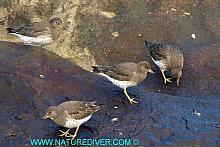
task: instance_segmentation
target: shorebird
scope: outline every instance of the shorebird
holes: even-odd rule
[[[56,17],[54,18],[53,18],[49,21],[44,21],[31,23],[23,27],[17,29],[11,28],[6,28],[7,32],[7,33],[15,35],[19,37],[25,45],[39,46],[49,44],[56,40],[60,35],[64,28],[62,25],[62,22],[60,18]]]
[[[175,79],[176,79],[177,85],[178,87],[179,85],[179,80],[182,75],[182,72],[184,60],[183,54],[180,49],[176,46],[172,44],[164,43],[152,43],[148,41],[145,40],[146,47],[149,49],[151,57],[153,61],[160,69],[164,79],[164,83],[168,82],[172,83],[171,78],[166,78],[164,72],[168,70],[171,70],[171,77]]]
[[[68,102],[61,103],[61,104],[57,106],[53,106],[49,107],[47,111],[45,117],[44,115],[43,119],[50,119],[56,123],[57,124],[64,127],[68,128],[69,129],[65,132],[61,130],[59,130],[62,134],[59,136],[72,137],[73,140],[77,135],[79,128],[82,124],[86,122],[92,117],[93,113],[94,113],[100,110],[100,106],[95,105],[95,102],[91,102],[75,101],[66,101]],[[70,134],[69,132],[71,128],[76,128],[74,135]]]
[[[154,73],[151,69],[150,63],[147,61],[142,61],[137,64],[132,62],[126,62],[118,64],[111,66],[92,66],[93,70],[93,72],[97,73],[105,77],[115,85],[123,89],[126,96],[131,104],[135,103],[139,103],[133,99],[135,98],[131,98],[128,94],[126,89],[129,87],[135,86],[142,82],[143,82],[146,77],[148,72],[153,73]]]

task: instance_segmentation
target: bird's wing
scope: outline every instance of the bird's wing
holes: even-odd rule
[[[176,67],[183,68],[183,64],[184,60],[183,54],[179,48],[177,47],[172,47],[174,48],[170,48],[170,53],[172,57],[172,64],[176,66],[173,67]]]
[[[50,36],[50,28],[48,22],[44,21],[46,22],[35,22],[28,25],[17,30],[19,31],[17,32],[18,34],[27,36],[31,37],[46,36]]]
[[[106,74],[107,75],[112,78],[122,81],[128,81],[132,78],[133,72],[133,70],[132,69],[136,67],[132,66],[127,67],[129,66],[128,65],[124,63],[120,64],[111,66],[107,66],[97,67],[99,72],[102,73]]]
[[[166,45],[163,43],[153,43],[146,40],[145,39],[145,44],[146,46],[149,50],[150,54],[154,61],[158,60],[162,60],[167,58],[165,50],[166,50]]]
[[[69,116],[70,117],[74,119],[75,119],[79,120],[87,117],[100,110],[100,106],[98,106],[94,104],[96,102],[86,102],[78,101],[75,101],[71,102],[66,102],[66,104],[62,106],[64,107],[64,108],[67,112]]]
[[[156,60],[160,60],[167,59],[167,55],[165,49],[166,51],[166,46],[163,44],[152,44],[149,48],[150,54],[152,58],[156,61]]]

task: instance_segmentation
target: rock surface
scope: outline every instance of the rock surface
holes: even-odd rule
[[[0,2],[0,31],[5,33],[5,27],[20,27],[30,22],[43,20],[47,20],[56,16],[60,17],[64,22],[67,29],[55,43],[45,48],[52,51],[65,58],[69,59],[86,70],[91,70],[90,66],[96,64],[110,64],[117,63],[121,61],[137,61],[146,59],[147,55],[143,40],[147,39],[154,42],[170,42],[179,43],[183,48],[184,52],[189,52],[196,47],[211,45],[219,41],[220,35],[220,12],[218,0],[195,1],[187,0],[182,1],[162,0],[134,0],[130,1],[124,0],[109,1],[105,0],[67,0],[63,1],[57,0],[4,0]],[[19,40],[14,36],[1,33],[0,40],[18,42]]]
[[[5,32],[5,27],[20,27],[30,22],[58,16],[63,20],[67,29],[54,44],[41,48],[21,45],[16,37],[1,32],[0,37],[0,112],[2,116],[0,120],[0,146],[30,146],[29,138],[58,138],[58,127],[50,121],[40,120],[48,107],[69,100],[97,101],[104,106],[101,111],[96,114],[79,131],[79,138],[126,138],[139,139],[140,145],[145,146],[220,146],[220,57],[220,8],[218,0],[195,1],[186,0],[182,1],[160,0],[155,1],[151,0],[116,0],[112,1],[102,0],[67,0],[63,1],[57,0],[1,0],[0,5],[0,31]],[[124,61],[131,61],[150,60],[148,52],[144,45],[144,39],[154,42],[169,42],[178,43],[182,48],[185,59],[183,75],[180,81],[182,87],[177,87],[173,84],[163,85],[161,74],[156,66],[152,64],[155,74],[148,76],[144,83],[128,90],[132,94],[141,102],[137,105],[130,105],[121,91],[103,78],[87,71],[93,64],[109,65]],[[110,121],[117,118],[115,122]]]
[[[73,100],[96,101],[103,106],[102,110],[95,114],[90,121],[84,125],[88,127],[82,127],[79,132],[78,138],[126,138],[139,139],[140,145],[147,146],[204,146],[209,145],[216,146],[220,145],[219,134],[220,109],[219,78],[220,73],[219,68],[220,59],[213,57],[218,57],[220,53],[216,48],[207,48],[201,55],[193,54],[189,57],[190,65],[186,66],[185,73],[182,79],[182,87],[178,88],[172,85],[163,86],[160,74],[153,75],[149,75],[144,83],[137,87],[129,88],[129,92],[135,96],[141,102],[137,105],[130,105],[125,97],[120,90],[101,77],[86,71],[63,58],[43,48],[32,47],[5,42],[0,42],[0,92],[1,96],[0,103],[1,119],[0,132],[1,144],[4,146],[30,146],[30,138],[57,138],[58,134],[58,126],[48,120],[41,120],[41,118],[49,106],[56,105],[68,100]],[[110,121],[114,118],[119,118],[116,122]],[[160,94],[155,87],[159,87],[161,92]]]

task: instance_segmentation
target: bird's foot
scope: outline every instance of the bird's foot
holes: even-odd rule
[[[63,134],[58,135],[60,136],[63,136],[68,137],[69,131],[69,129],[65,132],[61,130],[58,130]]]
[[[69,134],[68,138],[69,137],[73,138],[70,140],[74,140],[75,139],[77,135],[76,134],[72,135],[73,134]]]
[[[73,141],[77,135],[78,131],[80,126],[78,126],[75,131],[74,135],[73,135],[69,133],[68,132],[69,136],[67,137],[72,137],[71,141],[72,140]]]
[[[168,82],[172,83],[171,79],[173,78],[164,78],[164,81],[165,85],[167,81]]]
[[[128,98],[129,101],[132,105],[133,103],[137,104],[138,102],[133,99],[135,98]]]

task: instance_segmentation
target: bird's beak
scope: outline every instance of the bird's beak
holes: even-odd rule
[[[150,69],[147,71],[154,74],[154,72]]]
[[[63,30],[67,30],[64,26],[60,25],[60,26]]]
[[[46,119],[49,118],[47,114],[46,115],[42,117],[42,119]]]

